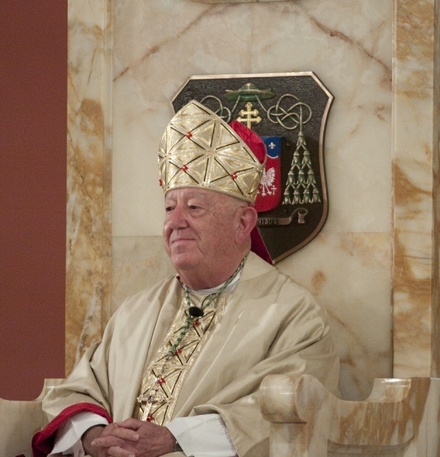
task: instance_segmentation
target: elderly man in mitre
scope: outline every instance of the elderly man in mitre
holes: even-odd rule
[[[177,273],[124,302],[110,319],[101,342],[90,348],[65,382],[51,391],[44,400],[44,408],[51,421],[33,440],[34,456],[60,455],[123,456],[153,457],[171,454],[201,457],[268,457],[269,423],[263,419],[258,403],[258,389],[265,375],[282,373],[314,375],[332,391],[336,391],[339,368],[326,313],[307,292],[251,250],[251,234],[255,230],[257,215],[254,204],[263,170],[265,155],[264,143],[254,132],[236,121],[229,125],[200,103],[192,101],[181,109],[170,122],[161,141],[159,155],[160,181],[164,191],[166,216],[163,231],[166,250]]]

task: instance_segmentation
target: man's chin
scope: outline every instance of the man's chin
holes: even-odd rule
[[[170,258],[173,265],[177,271],[184,271],[193,269],[196,265],[200,264],[195,259],[193,255],[183,252],[178,253],[171,253]]]

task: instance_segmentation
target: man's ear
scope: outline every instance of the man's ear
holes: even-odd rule
[[[251,233],[257,222],[258,216],[257,212],[253,206],[245,206],[240,209],[236,235],[237,237],[237,243],[241,243],[248,239]]]

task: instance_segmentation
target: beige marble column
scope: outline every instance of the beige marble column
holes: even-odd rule
[[[67,152],[68,156],[67,185],[67,266],[66,289],[66,373],[70,372],[84,350],[101,337],[104,326],[109,316],[107,303],[110,297],[111,277],[111,110],[112,103],[111,90],[111,24],[110,17],[112,2],[104,0],[92,1],[74,0],[69,2],[68,17],[68,125]]]
[[[438,240],[438,208],[434,211],[433,203],[438,192],[438,121],[438,92],[433,84],[438,80],[438,50],[434,38],[438,15],[435,11],[435,1],[417,1],[395,0],[393,91],[393,178],[394,200],[393,211],[394,215],[393,238],[394,248],[393,269],[393,346],[394,376],[425,376],[436,375],[439,339],[433,337],[437,332],[438,323],[435,318],[438,314]]]
[[[431,376],[436,377],[440,377],[440,0],[435,0],[434,27],[434,85],[433,142],[433,212],[434,216],[433,253],[432,286],[433,308],[432,317],[433,321],[432,330],[432,363]]]

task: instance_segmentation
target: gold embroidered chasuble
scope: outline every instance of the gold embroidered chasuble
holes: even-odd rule
[[[189,372],[221,317],[224,311],[226,299],[221,295],[204,309],[204,313],[202,317],[192,318],[188,315],[187,305],[184,298],[172,325],[166,336],[163,344],[153,361],[146,369],[141,385],[134,412],[134,417],[146,421],[150,421],[160,425],[166,425],[172,418],[177,399]],[[191,295],[191,305],[200,307],[206,296],[193,293]],[[179,339],[183,333],[183,339]]]
[[[232,292],[222,293],[218,302],[212,304],[219,311],[207,327],[200,345],[189,345],[184,361],[195,355],[191,369],[187,370],[174,406],[162,415],[170,419],[218,412],[224,422],[239,457],[268,457],[269,424],[262,418],[258,402],[258,389],[265,376],[275,373],[301,374],[305,372],[314,375],[331,390],[336,392],[339,369],[335,348],[330,333],[327,314],[315,301],[310,294],[272,266],[250,253],[239,280]],[[51,420],[68,406],[83,402],[92,403],[107,410],[116,422],[132,417],[146,368],[153,367],[157,355],[173,331],[178,331],[183,293],[180,283],[175,276],[167,278],[153,287],[127,299],[118,309],[108,323],[101,343],[90,348],[64,383],[52,389],[43,401],[43,408]],[[173,393],[174,384],[170,383],[169,392]]]

